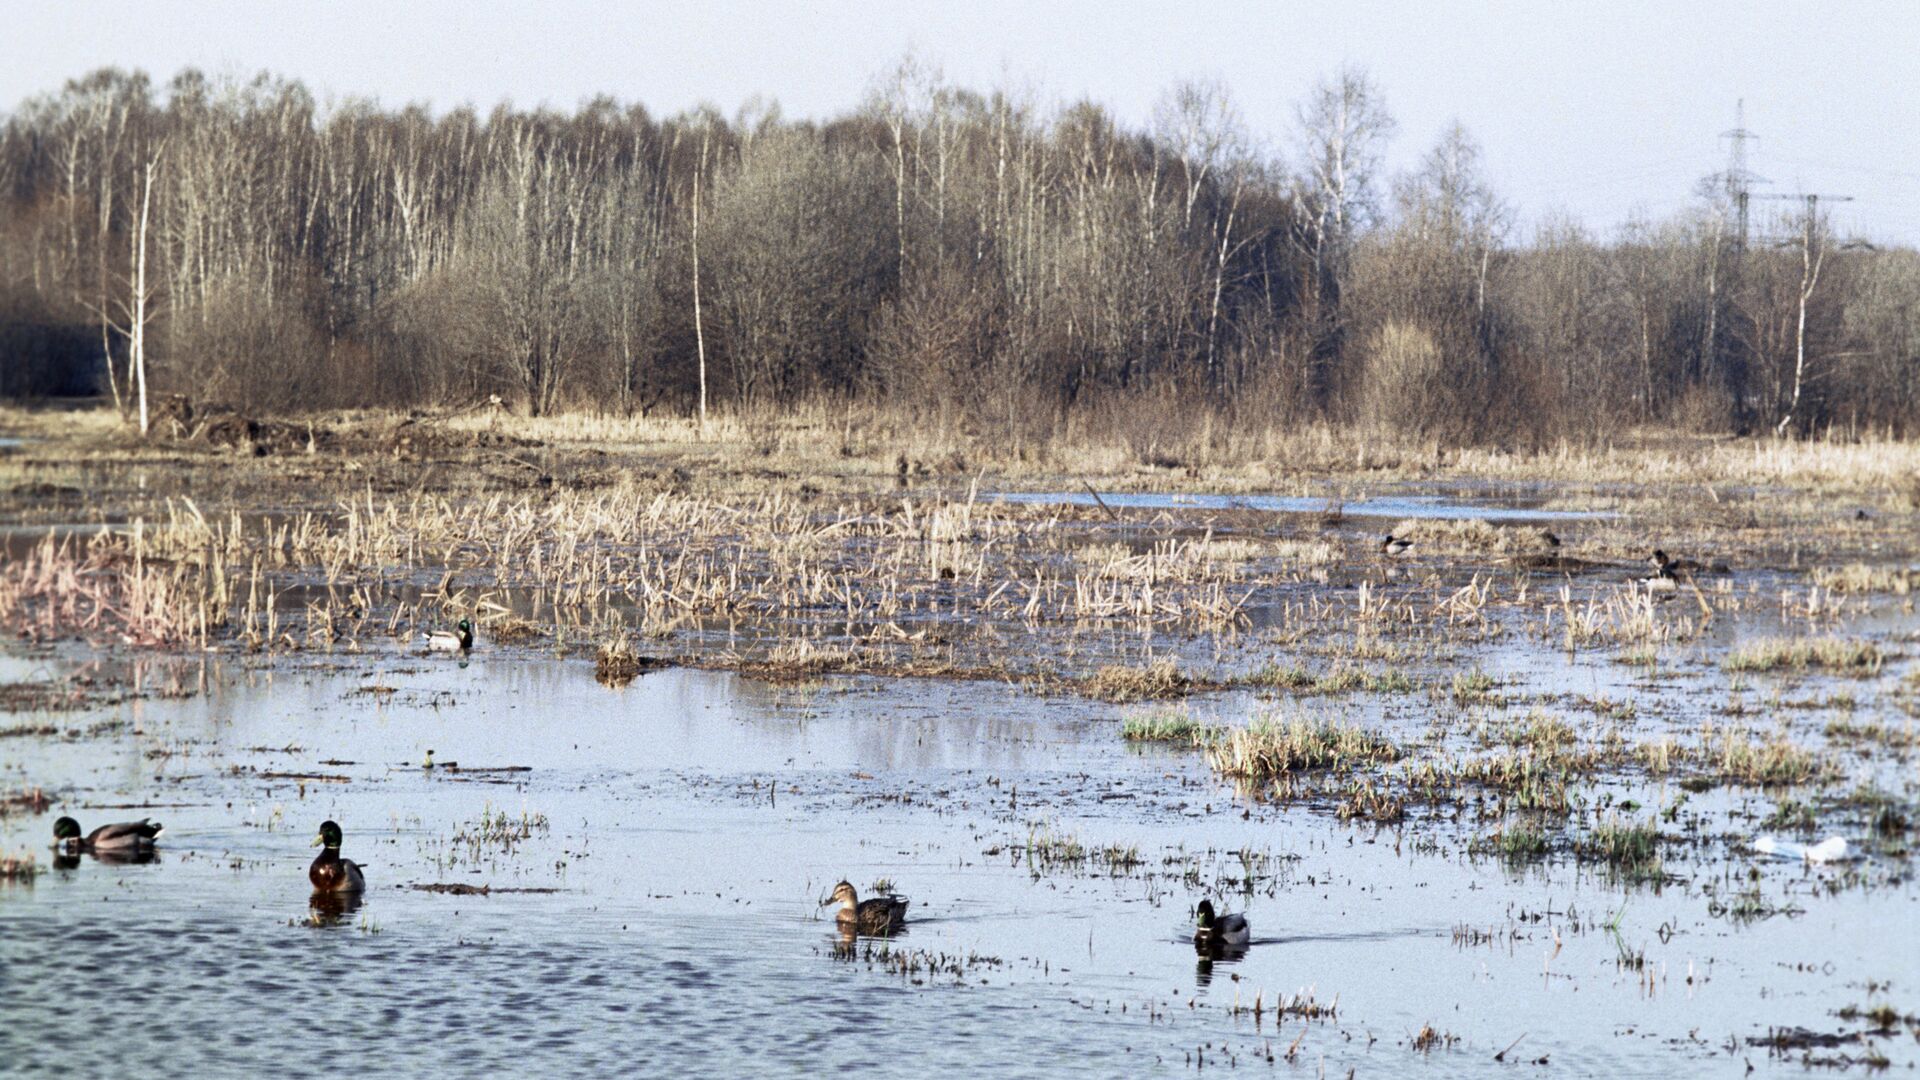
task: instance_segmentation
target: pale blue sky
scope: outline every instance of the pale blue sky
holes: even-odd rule
[[[777,99],[789,117],[823,117],[849,109],[910,47],[963,86],[1030,88],[1045,102],[1091,96],[1131,122],[1144,122],[1158,93],[1182,77],[1225,80],[1256,137],[1285,149],[1294,108],[1316,77],[1350,61],[1371,70],[1401,126],[1389,161],[1408,164],[1457,116],[1482,141],[1495,185],[1527,222],[1557,207],[1609,228],[1637,207],[1659,217],[1686,204],[1697,177],[1722,166],[1736,99],[1745,97],[1754,171],[1774,181],[1771,190],[1852,193],[1858,201],[1833,208],[1841,227],[1879,239],[1920,244],[1920,2],[1488,2],[1061,2],[889,3],[872,0],[597,4],[554,0],[518,5],[460,2],[142,4],[0,0],[0,109],[104,63],[143,68],[162,82],[185,65],[242,76],[263,69],[302,79],[320,96],[370,95],[391,106],[411,102],[571,106],[602,92],[666,115],[708,100],[730,113],[755,93]]]

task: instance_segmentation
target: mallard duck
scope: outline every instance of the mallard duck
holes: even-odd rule
[[[324,848],[309,867],[309,878],[317,892],[359,892],[364,890],[365,884],[361,868],[355,863],[340,856],[343,834],[339,825],[330,820],[322,824],[312,845]]]
[[[1194,941],[1196,947],[1206,949],[1231,949],[1246,946],[1250,939],[1250,925],[1245,916],[1240,914],[1216,915],[1210,900],[1204,899],[1197,905]]]
[[[905,922],[905,915],[909,902],[907,898],[892,894],[859,901],[854,886],[843,880],[837,884],[830,899],[826,903],[838,902],[842,905],[836,916],[836,923],[843,932],[883,936],[891,935],[899,931]]]
[[[1658,576],[1670,578],[1681,577],[1698,573],[1727,573],[1728,569],[1725,563],[1716,562],[1709,566],[1690,559],[1672,559],[1663,550],[1655,549],[1648,558],[1648,562],[1654,567]]]
[[[471,651],[474,642],[472,623],[464,617],[456,625],[454,630],[436,630],[426,634],[426,644],[430,651],[451,653]]]
[[[1388,534],[1381,540],[1380,549],[1383,554],[1389,556],[1397,556],[1403,553],[1413,546],[1413,540]]]
[[[137,822],[125,822],[101,826],[83,837],[78,822],[70,817],[61,817],[54,824],[55,848],[63,854],[96,853],[138,853],[153,850],[155,839],[163,832],[163,825],[144,818]]]

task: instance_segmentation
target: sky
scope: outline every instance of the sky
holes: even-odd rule
[[[1252,137],[1277,156],[1293,154],[1296,108],[1317,80],[1349,63],[1368,70],[1400,125],[1387,162],[1407,168],[1457,119],[1481,142],[1490,179],[1524,228],[1559,212],[1606,231],[1638,212],[1658,219],[1688,206],[1699,177],[1725,167],[1737,102],[1744,100],[1751,170],[1770,181],[1759,192],[1853,195],[1853,202],[1828,202],[1840,231],[1884,243],[1920,244],[1920,1],[1820,4],[1762,0],[1552,0],[1472,3],[1291,0],[928,2],[874,0],[476,3],[466,0],[132,4],[69,0],[0,0],[0,111],[102,65],[144,69],[161,83],[185,66],[243,78],[262,70],[303,80],[320,100],[370,96],[386,105],[572,107],[603,93],[666,116],[709,101],[730,115],[754,96],[777,101],[787,118],[824,118],[851,110],[909,51],[962,87],[1027,91],[1046,104],[1094,99],[1131,125],[1145,125],[1158,96],[1181,79],[1215,79],[1227,85]]]

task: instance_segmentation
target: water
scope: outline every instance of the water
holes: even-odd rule
[[[205,687],[192,698],[132,700],[55,720],[71,730],[114,719],[125,726],[91,738],[14,737],[0,742],[0,789],[39,783],[58,800],[48,814],[0,818],[0,851],[44,850],[52,817],[65,811],[92,825],[144,813],[167,822],[160,859],[142,866],[86,861],[0,893],[0,1055],[19,1075],[250,1075],[343,1068],[379,1073],[607,1072],[808,1073],[840,1067],[883,1076],[978,1069],[1008,1075],[1171,1073],[1230,1064],[1287,1071],[1481,1073],[1504,1046],[1580,1075],[1742,1074],[1767,1053],[1739,1043],[1775,1024],[1830,1030],[1869,980],[1920,985],[1920,959],[1887,946],[1888,927],[1911,926],[1914,887],[1900,879],[1848,887],[1840,872],[1780,863],[1754,865],[1767,895],[1795,900],[1806,913],[1742,924],[1709,913],[1707,886],[1744,882],[1749,863],[1712,848],[1669,860],[1676,884],[1635,892],[1563,862],[1515,875],[1462,852],[1469,827],[1426,815],[1395,831],[1349,826],[1303,807],[1240,803],[1195,754],[1122,744],[1113,705],[1041,697],[993,684],[841,679],[781,688],[726,674],[670,670],[609,691],[580,662],[481,654],[468,666],[388,654],[301,662],[149,665],[146,685]],[[914,901],[896,952],[961,959],[958,971],[897,973],[863,941],[849,960],[819,901],[842,876],[863,890],[883,876]],[[304,872],[316,826],[329,817],[346,827],[345,855],[365,864],[370,888],[357,910],[315,916]],[[1240,960],[1204,961],[1186,940],[1190,906],[1213,885],[1251,915],[1257,944]],[[1035,830],[1138,849],[1139,867],[1045,867],[1025,856]],[[1307,989],[1335,1018],[1257,1022],[1231,1008]],[[459,839],[500,813],[537,824],[511,845]],[[458,897],[406,888],[434,882],[545,890]],[[1426,1023],[1459,1041],[1422,1055],[1407,1044]],[[0,675],[27,678],[61,662],[13,658]],[[1460,926],[1496,934],[1491,944],[1455,941]],[[1913,1055],[1905,1037],[1884,1044],[1899,1063]],[[1645,969],[1622,965],[1622,950],[1644,950]]]
[[[1397,521],[1407,519],[1461,520],[1480,519],[1501,524],[1607,520],[1617,515],[1602,511],[1551,510],[1535,507],[1504,505],[1498,501],[1435,496],[1391,496],[1344,501],[1326,498],[1298,496],[1115,492],[1096,495],[1090,491],[1070,492],[1006,492],[991,494],[985,498],[1011,503],[1060,504],[1092,507],[1101,504],[1114,509],[1249,510],[1280,513],[1323,514],[1336,507],[1343,516]]]

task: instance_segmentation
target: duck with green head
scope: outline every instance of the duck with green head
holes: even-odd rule
[[[313,844],[323,849],[310,865],[309,878],[316,891],[330,893],[364,891],[365,883],[361,868],[353,862],[340,856],[343,833],[339,825],[330,820],[322,823]]]
[[[1194,940],[1196,947],[1205,950],[1223,950],[1244,948],[1250,942],[1250,924],[1243,914],[1216,915],[1210,900],[1203,898],[1196,907],[1196,926]]]
[[[841,903],[841,908],[836,914],[836,924],[843,933],[886,936],[896,933],[903,927],[909,902],[907,898],[892,894],[860,901],[854,887],[844,880],[837,884],[831,897],[826,903]]]
[[[96,853],[135,854],[153,851],[155,839],[165,830],[162,825],[144,818],[137,822],[125,822],[100,826],[83,837],[80,826],[75,819],[63,816],[54,823],[55,849],[63,854]]]
[[[461,618],[453,630],[436,630],[426,635],[426,645],[431,652],[464,653],[471,651],[474,643],[473,628],[469,619]]]

